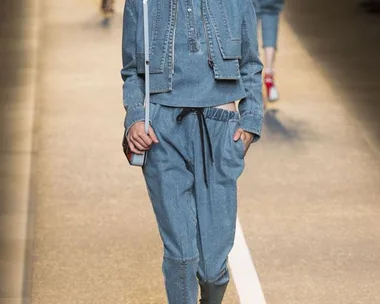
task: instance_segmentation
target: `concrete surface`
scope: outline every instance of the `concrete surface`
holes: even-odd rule
[[[17,0],[5,0],[1,2],[0,17],[0,160],[0,304],[25,303],[30,293],[30,271],[31,243],[32,239],[30,226],[33,220],[32,205],[33,194],[31,192],[33,176],[32,160],[35,150],[32,139],[35,131],[34,124],[35,110],[36,63],[38,47],[38,28],[39,6],[38,1],[32,0],[21,1]]]

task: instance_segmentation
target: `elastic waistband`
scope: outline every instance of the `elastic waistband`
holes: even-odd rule
[[[238,120],[239,118],[239,113],[236,111],[230,111],[219,108],[212,107],[208,107],[203,109],[203,113],[205,118],[210,119],[221,121],[228,121],[232,119],[234,119]]]
[[[200,108],[202,107],[198,108],[203,110],[203,115],[205,118],[220,121],[228,121],[233,119],[238,120],[239,120],[240,116],[238,112],[236,111],[231,111],[220,108],[212,107],[208,107]],[[174,107],[153,103],[150,105],[164,109],[166,109],[170,111],[174,110],[179,112],[186,107]],[[196,115],[196,112],[192,112],[188,114],[191,115]]]

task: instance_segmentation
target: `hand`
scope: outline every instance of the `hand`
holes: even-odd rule
[[[247,152],[253,139],[253,134],[244,130],[240,128],[238,128],[235,133],[233,137],[233,139],[235,142],[239,140],[241,137],[241,139],[244,144],[245,148],[244,153],[244,157]]]
[[[143,121],[138,121],[130,127],[127,136],[128,145],[132,153],[139,154],[143,154],[145,150],[146,151],[150,149],[151,145],[154,143],[158,143],[158,140],[151,126],[149,128],[148,134],[145,133],[145,126]]]

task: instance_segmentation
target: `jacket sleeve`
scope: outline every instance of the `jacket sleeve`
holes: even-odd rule
[[[135,122],[144,120],[144,78],[137,75],[136,64],[136,42],[137,16],[137,9],[136,0],[126,0],[125,3],[123,21],[122,50],[122,57],[123,67],[121,71],[121,75],[124,82],[123,85],[123,102],[126,113],[124,124],[125,129],[128,131],[129,129]]]
[[[283,8],[284,4],[284,0],[267,0],[265,1],[260,1],[260,14],[279,15]]]
[[[240,127],[244,130],[254,134],[253,141],[257,141],[260,137],[262,128],[263,118],[262,82],[262,77],[261,75],[263,66],[258,56],[257,25],[256,16],[252,0],[246,0],[246,8],[244,11],[244,17],[242,27],[242,57],[239,63],[240,67],[241,79],[247,96],[239,102],[240,122],[239,120]]]

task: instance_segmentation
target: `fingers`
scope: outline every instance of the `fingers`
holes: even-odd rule
[[[135,138],[132,140],[131,141],[137,150],[138,149],[140,151],[145,151],[149,149],[149,145],[148,147],[140,138]]]
[[[244,130],[240,128],[238,128],[235,132],[234,137],[233,135],[233,140],[236,141],[238,141],[242,135],[243,133],[244,135]]]
[[[240,128],[238,128],[235,133],[233,137],[234,142],[235,141],[239,141],[237,140],[241,139],[243,143],[245,148],[244,151],[244,155],[246,154],[249,148],[253,138],[253,134],[247,132]]]
[[[154,143],[158,143],[158,139],[154,132],[153,128],[151,127],[149,127],[149,129],[148,134]]]
[[[138,132],[134,132],[136,133],[131,133],[130,137],[133,142],[135,146],[141,150],[145,150],[149,149],[150,145],[152,144],[152,140],[150,138],[145,132],[142,133]]]
[[[143,154],[144,152],[140,150],[139,151],[129,139],[128,141],[128,145],[131,152],[135,154]]]
[[[141,135],[138,133],[132,133],[132,132],[128,134],[128,143],[130,147],[132,152],[140,154],[142,154],[144,150],[145,151],[149,149],[152,142],[150,138],[144,133]]]
[[[145,131],[144,122],[137,122],[129,129],[127,137],[129,147],[132,153],[141,154],[145,151],[150,149],[151,145],[154,143],[158,143],[158,139],[153,130],[150,126],[149,130],[149,134],[146,134]]]

